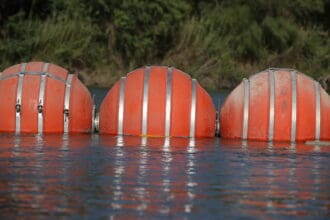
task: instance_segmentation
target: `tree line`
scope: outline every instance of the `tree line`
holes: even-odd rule
[[[321,81],[329,78],[330,50],[329,28],[330,24],[330,0],[215,0],[211,1],[185,0],[120,0],[2,0],[0,4],[0,70],[17,63],[32,60],[41,60],[55,63],[78,73],[87,85],[110,86],[122,75],[140,66],[157,64],[174,66],[190,74],[199,80],[201,84],[211,90],[234,87],[244,77],[269,67],[287,67],[294,68]]]

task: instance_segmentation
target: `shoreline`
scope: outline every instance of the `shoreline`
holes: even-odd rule
[[[93,72],[95,73],[88,73],[85,71],[74,71],[78,74],[78,78],[88,87],[105,88],[111,88],[120,78],[126,74],[113,74],[109,72],[104,74]],[[208,77],[203,80],[197,78],[198,82],[203,88],[209,92],[212,92],[224,90],[233,90],[243,79],[235,81],[230,81],[230,79],[225,77],[223,80],[216,79],[215,77]],[[326,76],[317,78],[312,78],[317,81],[318,81],[324,90],[330,95],[330,75]],[[193,75],[188,74],[193,78]]]

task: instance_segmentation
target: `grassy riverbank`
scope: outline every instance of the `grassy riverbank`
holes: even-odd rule
[[[108,87],[128,72],[141,66],[158,64],[174,66],[197,78],[202,85],[210,90],[216,90],[233,87],[244,77],[269,67],[287,67],[294,68],[322,82],[329,83],[330,65],[330,40],[329,36],[330,18],[330,2],[325,0],[303,0],[281,1],[274,0],[264,1],[260,0],[246,1],[239,0],[199,1],[187,1],[183,0],[165,1],[128,0],[124,1],[110,0],[89,1],[85,0],[46,0],[20,1],[20,5],[12,1],[5,0],[0,7],[0,70],[16,63],[32,60],[41,60],[55,63],[79,74],[86,85]]]

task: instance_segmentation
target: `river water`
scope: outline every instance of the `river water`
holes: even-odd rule
[[[330,146],[306,145],[300,142],[294,145],[287,143],[246,142],[213,138],[208,139],[119,137],[106,135],[26,135],[20,136],[0,134],[0,219],[24,218],[33,219],[39,218],[44,219],[62,218],[77,219],[240,219],[330,219]],[[98,106],[106,91],[94,89]],[[225,94],[214,94],[214,100],[222,102]]]

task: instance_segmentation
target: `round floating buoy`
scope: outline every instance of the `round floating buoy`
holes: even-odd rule
[[[54,64],[39,62],[31,62],[29,63],[24,63],[12,66],[3,71],[0,80],[0,132],[33,133],[40,133],[83,132],[90,132],[92,129],[92,116],[93,102],[90,94],[86,87],[79,80],[76,75],[68,74],[68,71]]]
[[[213,137],[215,133],[215,120],[216,112],[211,98],[205,90],[199,85],[195,79],[191,79],[188,75],[177,69],[159,66],[148,67],[137,69],[128,74],[127,77],[122,77],[110,90],[104,100],[100,108],[99,119],[99,133],[150,136],[204,137]]]
[[[321,88],[320,84],[307,76],[292,69],[269,69],[252,76],[248,79],[246,79],[230,93],[221,109],[220,118],[221,132],[221,136],[225,138],[236,138],[269,141],[286,141],[321,140],[330,140],[330,96]]]

